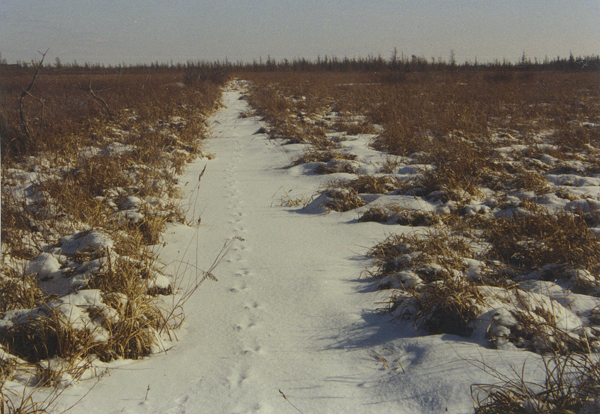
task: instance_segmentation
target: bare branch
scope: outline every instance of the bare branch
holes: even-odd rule
[[[92,81],[90,80],[87,88],[81,88],[79,89],[84,90],[90,92],[93,98],[99,102],[102,103],[110,119],[112,120],[115,118],[110,110],[108,105],[104,99],[98,96],[92,88]]]
[[[31,138],[31,134],[29,129],[25,118],[23,102],[25,97],[28,95],[34,97],[30,92],[34,85],[38,76],[44,60],[47,53],[48,53],[49,49],[47,49],[44,53],[37,51],[43,56],[38,63],[32,61],[32,64],[35,70],[33,77],[30,83],[26,89],[22,91],[19,100],[19,111],[21,126],[28,140],[32,139]],[[43,102],[40,98],[36,98],[41,102],[43,112]]]

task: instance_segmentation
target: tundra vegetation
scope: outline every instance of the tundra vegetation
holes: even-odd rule
[[[177,178],[186,162],[203,155],[201,143],[207,132],[206,118],[219,106],[221,89],[228,76],[223,72],[199,65],[176,68],[164,66],[116,68],[44,65],[42,56],[39,62],[28,65],[3,65],[1,72],[0,132],[2,139],[2,267],[0,275],[0,388],[2,412],[41,412],[51,407],[52,398],[42,401],[17,391],[21,387],[51,386],[60,389],[79,377],[101,372],[96,364],[121,358],[138,359],[159,350],[183,318],[183,313],[164,300],[177,289],[171,278],[163,274],[150,247],[159,243],[166,222],[185,220],[178,203]]]
[[[2,412],[42,412],[53,403],[17,393],[13,385],[62,387],[94,370],[95,362],[144,357],[160,349],[184,317],[180,309],[174,309],[163,299],[177,288],[162,272],[149,246],[158,244],[166,222],[185,220],[177,201],[177,176],[188,161],[203,154],[200,141],[207,135],[206,119],[219,105],[220,90],[232,75],[251,81],[246,99],[267,124],[270,137],[284,143],[304,143],[307,151],[290,165],[307,165],[314,173],[331,175],[331,181],[318,197],[331,212],[357,211],[358,222],[377,222],[390,228],[390,235],[366,251],[374,265],[364,273],[388,296],[383,310],[429,334],[453,334],[482,340],[491,347],[543,354],[548,381],[543,385],[501,377],[499,385],[474,384],[476,413],[513,412],[591,412],[597,409],[600,323],[600,58],[594,56],[535,62],[476,64],[394,56],[390,58],[297,60],[260,62],[106,67],[99,65],[44,65],[44,55],[35,64],[1,65],[0,128],[2,151],[2,269],[0,275],[0,392]],[[350,144],[359,138],[368,141],[370,151],[381,153],[381,163],[366,163]]]
[[[423,334],[455,334],[503,350],[520,350],[544,356],[547,384],[528,384],[524,379],[503,377],[494,385],[474,385],[475,411],[480,413],[569,412],[593,412],[598,409],[598,353],[600,349],[600,327],[597,316],[600,306],[600,74],[598,70],[565,70],[543,65],[435,67],[427,63],[419,69],[418,62],[405,62],[401,70],[350,72],[260,72],[250,75],[253,84],[248,97],[256,112],[268,123],[270,136],[286,143],[306,143],[306,152],[291,165],[305,164],[314,173],[331,174],[331,182],[319,195],[331,212],[357,211],[358,222],[374,221],[389,227],[389,236],[366,251],[374,266],[364,273],[381,289],[389,292],[383,311],[414,324]],[[381,162],[374,166],[352,150],[358,137],[366,138],[371,149],[382,152]]]

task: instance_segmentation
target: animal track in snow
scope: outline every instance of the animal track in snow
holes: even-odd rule
[[[259,354],[262,353],[262,348],[259,346],[254,346],[256,347],[247,348],[242,351],[242,354],[245,355]]]
[[[247,309],[260,309],[262,306],[257,302],[252,302],[254,303],[245,306],[244,308]]]
[[[240,370],[238,369],[234,369],[228,378],[229,385],[231,389],[235,389],[243,386],[243,382],[247,379],[248,379],[248,369],[245,368]]]

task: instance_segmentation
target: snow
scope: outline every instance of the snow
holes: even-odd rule
[[[67,236],[60,239],[61,249],[61,253],[65,255],[74,254],[84,251],[89,250],[107,249],[113,247],[114,243],[109,236],[100,232],[92,230],[87,230],[75,234],[71,236]]]
[[[282,193],[309,200],[332,180],[350,176],[343,172],[322,176],[313,174],[315,164],[286,168],[305,148],[297,144],[283,146],[257,131],[263,126],[257,118],[237,116],[249,111],[238,84],[224,93],[224,106],[210,121],[212,136],[206,147],[216,157],[192,161],[180,179],[189,224],[169,224],[158,253],[166,274],[174,275],[181,291],[197,282],[229,241],[232,247],[213,273],[219,282],[205,282],[185,304],[185,321],[166,351],[140,361],[118,361],[108,364],[110,375],[100,380],[81,381],[64,390],[56,408],[57,413],[73,405],[71,413],[399,413],[472,413],[471,384],[496,383],[501,376],[523,371],[526,381],[543,380],[540,356],[516,348],[503,339],[517,320],[506,308],[533,305],[549,309],[560,307],[559,324],[570,331],[581,327],[581,320],[575,313],[591,307],[589,296],[567,295],[558,286],[547,284],[514,294],[487,287],[486,295],[494,301],[477,323],[481,328],[470,339],[451,335],[419,336],[410,319],[405,321],[374,311],[385,295],[361,275],[371,264],[364,256],[368,247],[389,235],[389,226],[371,222],[357,223],[357,210],[344,213],[330,212],[326,207],[327,192],[320,195],[305,207],[287,204]],[[49,276],[60,271],[58,252],[65,255],[88,249],[110,248],[113,242],[107,235],[90,230],[62,240],[60,251],[40,255],[28,264],[30,271]],[[86,310],[101,308],[101,299],[92,292],[79,297],[77,292],[47,306],[63,309],[72,323],[91,324]],[[358,157],[356,161],[342,162],[361,172],[376,172],[382,156],[366,146],[372,136],[364,135],[345,142]],[[439,203],[402,195],[379,196],[361,195],[369,201],[383,205],[392,201],[410,209],[437,211]],[[414,285],[422,282],[417,274],[409,270],[379,283]],[[577,181],[565,175],[546,177],[562,185],[597,185],[599,178],[590,177]],[[397,175],[407,180],[427,166],[399,165]],[[498,338],[498,350],[489,349],[482,333],[489,325]],[[469,214],[486,214],[491,207],[476,201],[468,206]],[[474,260],[468,262],[468,278],[478,278],[483,264]],[[122,201],[121,208],[134,212],[142,202],[131,197]],[[596,205],[577,203],[569,208],[597,209]],[[154,282],[160,287],[168,281],[159,274]],[[129,150],[124,146],[113,146],[112,154]],[[339,168],[339,160],[329,166]]]
[[[37,274],[40,279],[45,279],[51,277],[56,273],[60,272],[61,265],[57,258],[53,255],[49,253],[41,253],[40,255],[26,265],[25,270],[26,274]]]

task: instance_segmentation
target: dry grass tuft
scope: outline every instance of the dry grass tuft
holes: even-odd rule
[[[355,190],[351,189],[333,188],[326,190],[327,201],[325,203],[325,207],[330,210],[341,212],[349,211],[363,206],[366,203],[360,198]]]
[[[465,257],[474,257],[474,252],[468,241],[461,237],[454,235],[443,229],[438,229],[422,235],[416,234],[409,235],[401,234],[392,234],[369,250],[367,256],[374,258],[374,265],[378,268],[374,276],[379,277],[401,270],[405,270],[413,267],[427,264],[433,261],[445,268],[448,267],[461,270],[465,267],[461,259]],[[436,280],[436,272],[426,266],[418,271],[431,281]]]
[[[544,359],[544,367],[546,375],[546,381],[542,384],[525,381],[522,374],[515,372],[516,380],[502,375],[489,366],[485,366],[485,370],[492,370],[492,374],[499,378],[499,383],[490,385],[476,384],[472,385],[472,393],[476,414],[523,414],[546,413],[594,413],[600,411],[600,366],[596,358],[586,355],[571,355],[566,357],[552,357]]]
[[[65,324],[61,314],[49,311],[47,314],[41,311],[36,315],[28,316],[25,321],[21,321],[11,327],[0,332],[0,340],[3,346],[11,353],[31,363],[35,363],[49,358],[56,357],[67,359],[74,359],[81,356],[84,351],[92,347],[92,338],[89,331],[76,329]]]
[[[291,165],[299,165],[299,164],[315,162],[325,163],[329,162],[333,160],[355,160],[357,155],[351,154],[345,154],[337,151],[331,150],[321,150],[312,148],[307,151],[301,156],[293,161]]]
[[[581,215],[560,212],[556,214],[540,212],[526,215],[517,214],[509,219],[497,219],[492,222],[484,229],[485,237],[492,246],[489,254],[494,258],[502,261],[516,268],[528,271],[541,269],[545,266],[555,264],[565,264],[572,268],[583,268],[598,276],[600,271],[598,260],[600,256],[600,238],[590,232],[587,224]]]
[[[388,176],[360,175],[357,178],[350,180],[334,182],[330,185],[333,187],[339,187],[351,189],[355,191],[359,194],[386,194],[399,188],[402,185],[398,179]]]
[[[447,333],[468,336],[473,331],[472,323],[479,315],[486,300],[475,284],[465,276],[467,265],[465,260],[474,258],[475,254],[467,240],[441,229],[421,235],[392,235],[369,251],[368,255],[373,258],[376,270],[369,275],[380,280],[380,287],[396,289],[390,298],[388,305],[388,310],[404,319],[412,319],[417,327],[425,329],[432,333]]]
[[[28,275],[20,274],[13,269],[7,267],[0,277],[0,313],[4,313],[8,311],[20,309],[32,309],[42,302],[45,296],[34,277]]]
[[[473,283],[459,276],[450,268],[438,273],[442,275],[444,279],[418,286],[411,293],[412,297],[409,303],[418,309],[415,319],[416,325],[424,328],[432,334],[448,333],[466,337],[470,336],[473,330],[472,324],[480,314],[485,301],[484,297]],[[391,299],[394,303],[389,310],[394,313],[398,308],[407,306],[405,302],[397,299]]]
[[[432,212],[426,212],[419,210],[414,210],[406,209],[396,204],[390,204],[386,205],[378,205],[370,207],[363,213],[359,219],[359,221],[364,222],[373,221],[383,223],[393,223],[406,226],[430,226],[442,224],[440,216]]]
[[[86,288],[101,290],[104,307],[73,308],[73,313],[81,309],[84,313],[83,320],[92,320],[82,327],[79,319],[71,320],[71,316],[46,305],[41,305],[18,319],[9,328],[0,330],[0,342],[10,352],[31,363],[35,363],[52,358],[59,358],[69,361],[82,360],[93,354],[105,361],[121,358],[137,359],[152,354],[161,344],[159,332],[169,333],[174,323],[166,317],[169,313],[168,306],[159,298],[151,296],[152,276],[156,274],[150,262],[141,262],[120,256],[115,260],[111,259],[112,255],[108,254],[104,265],[91,277]]]
[[[503,171],[501,167],[493,161],[494,157],[487,146],[483,143],[473,143],[460,138],[449,138],[437,142],[430,150],[429,155],[425,157],[427,161],[432,164],[433,168],[422,171],[416,181],[415,185],[424,189],[426,194],[434,193],[443,195],[442,201],[462,201],[472,199],[480,194],[481,185],[493,179],[493,175]]]

